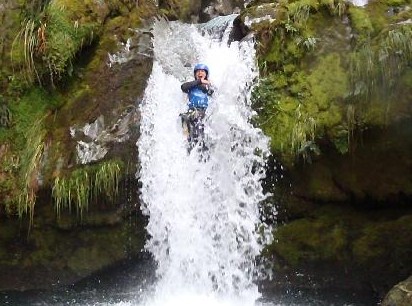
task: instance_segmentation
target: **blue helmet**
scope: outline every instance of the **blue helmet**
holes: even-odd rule
[[[209,73],[209,69],[207,65],[199,63],[198,65],[197,63],[194,67],[194,72],[195,74],[197,70],[205,70],[206,74],[206,78],[208,77]]]

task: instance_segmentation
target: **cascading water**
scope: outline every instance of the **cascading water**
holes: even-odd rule
[[[200,29],[194,26],[160,20],[154,24],[154,66],[141,106],[141,136],[138,144],[140,160],[141,199],[143,203],[143,212],[150,217],[147,228],[150,238],[145,248],[152,253],[158,265],[157,272],[158,279],[153,294],[145,303],[149,305],[253,305],[259,296],[257,287],[253,282],[255,271],[254,262],[262,247],[257,233],[259,225],[258,203],[265,198],[260,182],[264,175],[264,158],[268,153],[268,141],[261,131],[250,124],[252,113],[249,102],[251,88],[257,76],[253,41],[232,42],[228,45],[228,31],[222,31],[223,37],[208,34],[208,23]],[[201,153],[195,149],[188,155],[187,143],[180,124],[179,114],[186,109],[186,96],[181,92],[180,85],[184,81],[193,79],[192,66],[198,62],[206,63],[211,71],[210,78],[216,89],[206,114],[205,133],[207,152]],[[215,35],[219,28],[214,20],[212,31]],[[230,24],[229,19],[225,19],[222,25]]]
[[[313,306],[324,305],[362,306],[377,304],[371,293],[336,292],[325,289],[321,293],[312,291],[293,293],[293,286],[284,293],[266,291],[260,300],[257,286],[253,282],[255,272],[254,259],[261,252],[262,244],[258,239],[271,239],[257,235],[257,230],[270,233],[259,221],[258,203],[265,198],[260,183],[264,173],[263,167],[268,150],[267,139],[260,130],[252,127],[249,122],[252,114],[249,103],[250,90],[256,76],[253,41],[234,42],[228,45],[227,38],[233,16],[219,18],[199,27],[162,21],[158,21],[154,27],[154,66],[141,107],[141,137],[138,143],[140,156],[143,210],[150,217],[147,230],[151,237],[146,246],[157,262],[157,280],[152,287],[152,261],[144,258],[127,266],[104,272],[74,286],[50,291],[0,292],[0,303],[10,305],[35,306],[52,305],[95,306],[99,305],[138,306],[240,306],[263,305]],[[194,149],[191,154],[187,155],[187,144],[180,125],[179,113],[185,110],[186,97],[180,90],[181,82],[193,78],[192,67],[197,61],[208,64],[211,71],[211,79],[217,88],[208,110],[205,125],[207,152],[200,154]],[[91,146],[127,136],[128,117],[126,113],[119,121],[121,128],[114,134],[99,120],[82,128],[72,128],[73,136],[86,136],[92,139]],[[123,63],[123,53],[116,59]],[[94,151],[89,155],[79,155],[83,157],[95,156]]]

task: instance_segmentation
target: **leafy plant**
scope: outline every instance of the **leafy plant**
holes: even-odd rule
[[[27,18],[22,23],[21,29],[15,39],[13,43],[12,49],[11,56],[12,61],[19,64],[22,61],[23,75],[30,84],[36,79],[40,84],[40,78],[35,62],[36,55],[39,42],[38,36],[37,32],[39,28],[39,21],[35,19]]]
[[[328,1],[328,5],[330,10],[333,14],[336,14],[341,17],[342,16],[347,12],[348,3],[346,1],[342,0],[337,0],[332,1]]]
[[[409,25],[398,25],[391,29],[383,32],[374,39],[362,44],[350,57],[350,66],[352,90],[354,96],[361,94],[368,96],[380,89],[388,90],[393,86],[398,78],[404,70],[409,65],[412,58],[412,47],[410,43],[412,40],[412,27]]]
[[[303,46],[309,51],[314,49],[318,40],[317,38],[313,37],[309,37],[305,38],[301,37],[297,37],[296,40],[296,44],[299,46]]]
[[[77,169],[79,170],[74,171],[69,178],[62,178],[56,177],[53,188],[53,196],[56,200],[56,211],[58,216],[60,216],[61,210],[63,207],[67,208],[71,210],[72,201],[76,206],[76,210],[81,219],[83,215],[83,211],[88,209],[90,196],[91,184],[90,177],[88,172],[81,169]]]
[[[72,210],[72,206],[75,205],[77,214],[82,219],[84,211],[87,211],[91,199],[95,199],[99,196],[104,194],[113,199],[117,196],[119,180],[122,167],[120,162],[116,161],[108,161],[96,166],[87,166],[76,170],[66,177],[56,177],[54,183],[52,193],[55,200],[55,207],[58,218],[61,214],[62,209],[67,209],[70,213]]]
[[[6,207],[7,213],[19,215],[21,217],[28,213],[30,220],[29,229],[32,224],[33,220],[36,195],[41,179],[42,158],[45,147],[45,141],[47,130],[45,127],[45,121],[49,114],[49,110],[56,106],[55,96],[40,88],[33,88],[18,100],[9,103],[8,108],[13,117],[12,125],[7,129],[0,128],[0,139],[7,149],[7,153],[1,161],[1,168],[7,182],[7,194],[2,202]]]
[[[295,24],[303,25],[308,19],[310,15],[311,5],[313,3],[308,3],[304,1],[296,1],[298,2],[293,2],[288,4],[288,19],[292,20]]]
[[[20,164],[20,170],[21,186],[18,203],[18,214],[21,218],[23,214],[28,213],[30,218],[30,225],[33,223],[34,209],[36,197],[36,193],[39,187],[38,182],[39,181],[38,177],[40,174],[40,164],[44,149],[44,140],[46,132],[43,126],[44,117],[41,117],[34,119],[33,123],[26,136],[26,145],[21,157]]]
[[[104,163],[100,166],[96,172],[94,184],[95,190],[94,192],[96,196],[103,193],[107,194],[112,199],[118,195],[118,191],[119,177],[121,169],[119,163],[112,161]]]
[[[85,45],[89,44],[93,41],[98,24],[97,22],[88,20],[87,22],[76,20],[75,14],[71,10],[64,6],[64,1],[53,0],[46,5],[41,6],[41,10],[35,14],[31,14],[23,20],[21,29],[13,42],[12,57],[13,61],[18,65],[22,65],[24,70],[24,74],[29,84],[36,80],[40,85],[47,75],[52,86],[65,74],[71,71],[71,63],[78,51]]]

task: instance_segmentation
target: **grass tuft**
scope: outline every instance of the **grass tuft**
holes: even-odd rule
[[[118,194],[118,188],[119,180],[122,168],[120,162],[116,161],[108,161],[96,166],[87,166],[76,170],[66,177],[56,177],[54,183],[52,192],[55,202],[56,213],[58,217],[60,217],[62,210],[67,209],[70,213],[72,210],[72,206],[75,206],[77,214],[82,220],[83,216],[83,212],[88,210],[89,204],[92,199],[97,199],[100,195],[105,195],[113,200]]]

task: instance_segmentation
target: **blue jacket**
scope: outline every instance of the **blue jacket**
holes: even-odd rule
[[[207,108],[208,106],[208,96],[212,95],[214,91],[211,87],[203,85],[200,80],[194,80],[196,81],[192,81],[184,83],[181,86],[182,91],[188,94],[188,107],[191,108]]]

